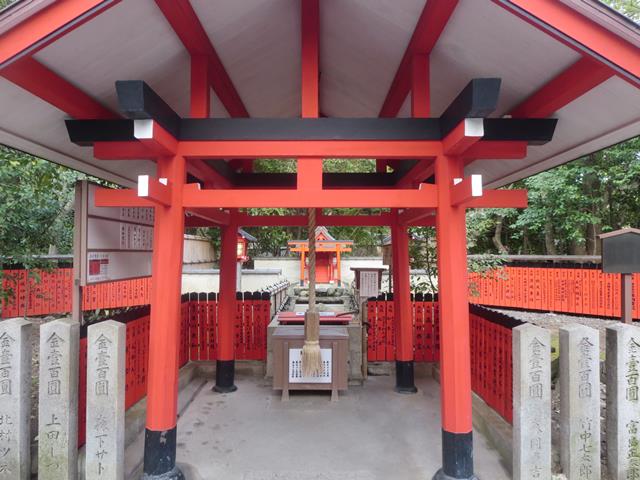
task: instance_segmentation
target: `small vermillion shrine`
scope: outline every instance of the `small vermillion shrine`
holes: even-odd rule
[[[307,226],[307,215],[249,215],[248,208],[313,210],[317,226],[385,226],[391,228],[396,324],[396,382],[398,391],[414,392],[414,359],[409,272],[409,226],[436,227],[439,271],[441,425],[425,424],[424,429],[442,428],[442,465],[435,479],[474,479],[470,345],[465,212],[473,208],[526,208],[527,191],[499,187],[640,134],[640,36],[637,28],[595,0],[454,0],[350,1],[291,0],[282,2],[185,0],[23,0],[0,14],[0,142],[118,184],[122,189],[98,189],[94,200],[97,207],[150,207],[155,208],[144,471],[146,479],[184,478],[176,464],[179,329],[183,233],[188,226],[217,226],[222,232],[216,391],[234,392],[237,228],[256,226]],[[376,159],[375,173],[323,172],[323,158]],[[297,173],[260,173],[253,170],[255,158],[297,159]],[[380,214],[326,215],[324,208],[379,209]]]
[[[324,283],[341,285],[341,259],[342,253],[351,252],[352,240],[336,240],[328,231],[325,227],[318,227],[316,230],[316,282],[321,284]],[[305,281],[309,279],[308,274],[309,269],[307,257],[309,250],[309,240],[293,240],[288,242],[291,252],[296,252],[300,254],[300,285],[304,285]]]

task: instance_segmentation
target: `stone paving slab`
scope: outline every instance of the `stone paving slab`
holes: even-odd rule
[[[335,403],[330,402],[328,394],[292,393],[290,402],[281,402],[279,392],[272,391],[270,383],[262,379],[240,375],[236,382],[240,390],[231,394],[218,394],[211,391],[212,383],[205,386],[179,420],[177,460],[190,480],[218,478],[233,480],[383,480],[393,479],[420,480],[431,478],[441,464],[441,446],[439,386],[432,378],[417,378],[419,393],[415,395],[400,395],[393,392],[394,376],[370,377],[363,387],[353,387]],[[476,472],[480,479],[502,480],[510,478],[499,460],[499,454],[490,447],[482,435],[476,432],[474,442]]]

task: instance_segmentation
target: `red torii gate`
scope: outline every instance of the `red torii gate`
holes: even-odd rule
[[[156,212],[145,473],[151,477],[169,474],[180,476],[175,467],[175,436],[177,393],[177,381],[177,349],[182,238],[185,225],[218,225],[222,230],[221,300],[220,307],[221,328],[216,387],[221,392],[234,390],[233,335],[236,230],[239,226],[304,224],[304,218],[249,216],[237,209],[251,207],[321,208],[325,207],[390,208],[392,212],[374,216],[321,216],[320,225],[384,225],[392,227],[398,327],[397,389],[414,391],[408,276],[408,225],[436,225],[439,251],[439,279],[441,304],[443,468],[441,477],[472,478],[470,362],[466,281],[465,210],[471,208],[527,206],[524,191],[479,191],[477,178],[463,179],[463,166],[477,159],[523,159],[528,143],[542,143],[550,139],[556,122],[543,119],[615,74],[638,85],[637,52],[607,33],[572,15],[565,6],[551,0],[492,0],[556,37],[584,56],[512,110],[513,119],[487,118],[496,106],[499,81],[473,80],[439,119],[430,118],[429,56],[458,2],[454,0],[428,1],[380,113],[380,117],[395,117],[410,91],[413,119],[318,119],[318,0],[302,0],[302,120],[209,120],[210,85],[233,118],[249,115],[189,2],[155,0],[191,56],[191,119],[181,119],[142,82],[118,84],[121,112],[129,119],[122,119],[35,59],[32,54],[119,1],[59,1],[25,25],[18,25],[0,41],[0,64],[2,76],[82,121],[67,123],[72,140],[81,145],[93,145],[96,159],[155,159],[157,178],[140,177],[138,190],[101,191],[96,198],[100,206],[155,206]],[[322,174],[322,157],[378,158],[378,174]],[[298,157],[298,174],[273,176],[251,173],[251,159],[259,157]]]
[[[433,225],[434,214],[438,240],[440,300],[442,316],[441,339],[443,456],[444,471],[467,477],[472,474],[472,423],[466,257],[465,212],[467,208],[522,208],[527,205],[525,190],[483,190],[479,176],[463,178],[464,164],[479,158],[523,158],[529,143],[542,144],[552,139],[556,119],[487,119],[496,107],[500,83],[499,79],[473,79],[440,118],[422,118],[429,110],[426,93],[414,96],[424,102],[414,104],[414,119],[344,119],[318,118],[317,32],[318,2],[303,2],[302,99],[304,119],[239,119],[181,118],[142,81],[116,82],[120,108],[129,119],[66,121],[71,140],[80,145],[92,145],[97,159],[154,158],[158,177],[140,176],[137,190],[99,190],[96,195],[97,206],[155,206],[155,227],[145,462],[148,473],[162,473],[157,466],[160,458],[175,458],[178,330],[182,237],[185,226],[185,210],[222,229],[221,287],[219,305],[220,328],[215,390],[222,392],[234,391],[234,339],[236,230],[243,225],[297,225],[301,218],[247,216],[238,209],[256,207],[311,208],[390,208],[392,213],[373,216],[351,217],[321,215],[320,223],[388,225],[392,228],[398,317],[396,387],[399,392],[415,392],[407,227],[412,224]],[[231,186],[209,189],[206,181],[187,182],[188,165],[195,161],[216,168],[215,158],[298,157],[297,174],[289,176],[247,173],[236,174]],[[416,160],[407,172],[364,174],[322,174],[322,157]],[[207,95],[195,87],[208,85],[206,81],[192,81],[192,109],[206,114]],[[435,183],[424,183],[424,171],[416,167],[427,161],[434,165]],[[414,92],[428,91],[427,76],[415,74],[412,86]],[[160,469],[170,472],[175,466],[171,461]],[[388,182],[400,180],[400,187]]]

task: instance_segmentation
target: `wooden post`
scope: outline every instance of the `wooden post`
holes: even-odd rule
[[[622,322],[629,324],[633,323],[632,283],[633,274],[627,273],[622,273],[621,276],[621,318]]]
[[[144,468],[145,478],[180,478],[179,469],[175,466],[179,353],[181,306],[181,282],[183,251],[184,215],[182,204],[182,190],[186,177],[186,160],[180,156],[158,159],[158,177],[168,178],[168,185],[171,190],[171,204],[167,206],[158,205],[155,209],[154,236],[154,245],[152,265],[152,281],[147,396],[147,409],[144,460]]]
[[[442,429],[443,467],[435,478],[473,479],[471,378],[470,367],[470,342],[465,209],[463,206],[452,206],[452,196],[453,178],[462,176],[462,161],[458,158],[441,155],[436,158],[435,172],[438,189],[438,206],[436,216],[436,225],[438,257],[440,320],[440,344]]]
[[[337,285],[341,287],[341,252],[340,247],[338,247],[336,253],[336,275]]]
[[[305,267],[306,258],[305,252],[303,249],[300,253],[300,286],[304,286],[305,274],[306,265]]]
[[[394,276],[394,288],[393,297],[396,320],[396,385],[395,390],[400,393],[416,393],[414,374],[413,329],[413,323],[410,292],[410,281],[408,239],[407,227],[395,221],[391,228],[392,238]]]
[[[230,224],[221,228],[220,284],[218,306],[219,337],[218,356],[216,366],[216,383],[213,390],[221,393],[228,393],[238,390],[234,383],[235,373],[235,346],[234,342],[235,334],[236,297],[237,253],[237,235],[238,229],[236,212],[232,210],[232,219]]]

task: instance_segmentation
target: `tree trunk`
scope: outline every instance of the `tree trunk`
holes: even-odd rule
[[[544,228],[544,237],[546,253],[549,255],[557,255],[557,250],[555,245],[554,230],[553,225],[551,219],[547,218]]]
[[[509,254],[507,249],[502,242],[501,236],[502,234],[504,216],[500,215],[496,219],[496,223],[494,235],[492,239],[494,245],[498,251],[499,254]]]
[[[586,253],[586,242],[581,242],[577,240],[572,240],[569,247],[570,249],[570,254],[573,255],[585,255]]]

